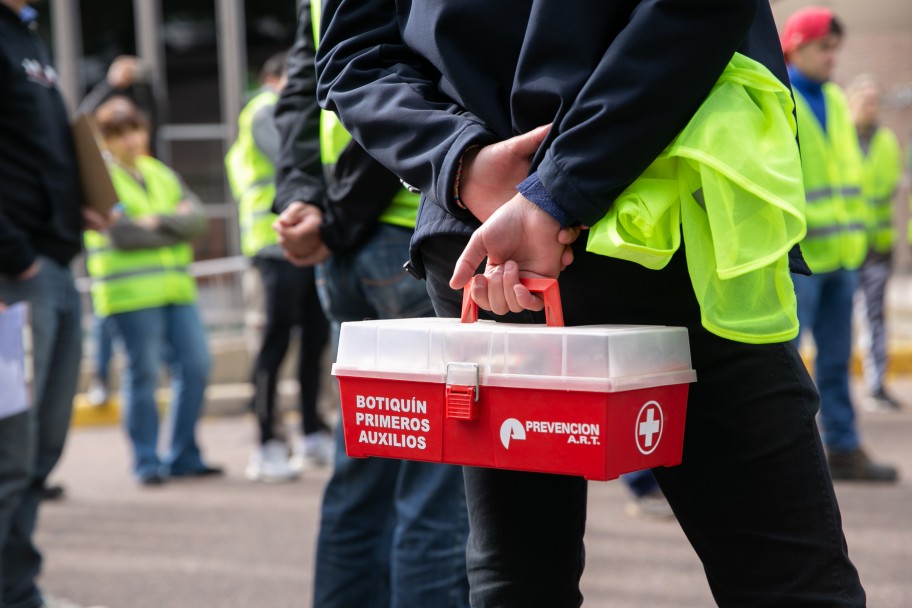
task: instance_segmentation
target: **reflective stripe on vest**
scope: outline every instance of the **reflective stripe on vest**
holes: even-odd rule
[[[250,100],[239,115],[238,136],[226,155],[225,161],[228,180],[234,197],[237,202],[242,252],[248,256],[253,256],[266,247],[278,243],[278,237],[272,227],[276,216],[272,211],[275,194],[275,166],[257,146],[253,134],[253,121],[258,112],[265,107],[275,107],[279,95],[271,89],[264,89]]]
[[[879,253],[886,253],[891,251],[895,238],[895,231],[893,223],[893,199],[902,174],[901,148],[893,132],[885,128],[878,128],[873,134],[867,154],[863,159],[863,195],[869,207],[869,247]]]
[[[324,167],[324,174],[329,176],[333,174],[334,167],[343,151],[351,140],[351,136],[345,129],[335,114],[322,109],[320,119],[320,138],[321,160]],[[420,195],[412,193],[403,187],[394,196],[389,205],[379,217],[378,221],[389,224],[410,228],[415,228]],[[320,36],[321,4],[320,0],[312,0],[310,4],[311,8],[312,27],[315,44],[319,48]]]
[[[193,257],[192,247],[187,243],[158,248],[131,250],[117,250],[104,233],[85,231],[85,243],[88,251],[87,268],[92,280],[91,290],[95,314],[103,317],[114,314],[173,304],[191,304],[196,299],[196,284],[187,271]],[[169,215],[174,213],[183,197],[180,181],[168,167],[151,157],[139,157],[137,167],[142,178],[142,185],[120,165],[108,165],[114,186],[127,217],[135,219],[155,215]]]
[[[813,272],[829,272],[839,268],[854,269],[861,265],[867,251],[867,228],[869,220],[867,206],[862,194],[862,161],[856,133],[843,93],[835,84],[827,83],[823,87],[826,106],[827,127],[825,132],[810,108],[799,92],[795,91],[802,170],[807,198],[807,238],[801,243],[802,253]]]
[[[659,157],[613,203],[606,216],[589,230],[588,251],[632,261],[653,269],[665,267],[679,247],[683,232],[689,276],[701,311],[701,322],[710,332],[728,339],[748,343],[783,342],[797,336],[797,306],[788,266],[788,251],[805,236],[804,195],[791,94],[786,86],[760,63],[736,53],[692,119]]]

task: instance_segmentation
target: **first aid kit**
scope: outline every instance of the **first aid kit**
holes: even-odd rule
[[[427,318],[343,322],[337,357],[331,371],[339,380],[346,453],[352,457],[381,457],[580,476],[593,480],[607,480],[635,470],[681,464],[688,387],[695,379],[685,327],[613,325],[564,327],[557,281],[542,279],[522,279],[532,292],[541,293],[545,303],[546,325],[477,321],[477,308],[466,290],[461,319]]]

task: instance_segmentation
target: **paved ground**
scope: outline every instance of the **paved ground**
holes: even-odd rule
[[[314,542],[318,504],[327,471],[312,471],[296,482],[282,485],[255,485],[243,480],[243,469],[254,434],[254,421],[246,415],[210,417],[202,424],[201,440],[211,460],[226,466],[229,473],[225,479],[174,483],[158,489],[139,489],[131,483],[127,473],[126,443],[119,429],[111,426],[74,428],[64,459],[53,479],[66,485],[69,495],[65,501],[44,506],[38,540],[47,557],[42,585],[65,608],[309,608]],[[625,488],[617,482],[591,484],[586,572],[582,584],[588,608],[702,608],[713,605],[700,564],[676,523],[635,520],[624,515]],[[850,549],[869,593],[869,605],[881,608],[909,608],[912,599],[912,377],[896,384],[908,407],[900,414],[862,414],[862,429],[868,443],[879,458],[900,464],[904,480],[896,486],[837,485]]]

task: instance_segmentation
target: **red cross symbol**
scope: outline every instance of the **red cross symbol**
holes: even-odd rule
[[[661,407],[657,401],[650,401],[642,406],[637,419],[635,431],[635,437],[639,451],[645,455],[651,454],[658,447],[664,426],[663,413]]]

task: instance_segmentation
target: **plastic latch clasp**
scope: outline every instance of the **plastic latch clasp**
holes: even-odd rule
[[[467,421],[474,420],[477,416],[479,394],[478,373],[478,365],[474,363],[451,362],[447,364],[445,404],[446,410],[446,418],[450,419]]]

